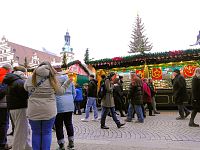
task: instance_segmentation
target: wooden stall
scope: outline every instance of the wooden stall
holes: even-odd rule
[[[165,106],[174,105],[174,101],[172,91],[172,86],[171,79],[172,73],[174,69],[180,69],[182,75],[186,78],[188,93],[191,98],[191,91],[190,93],[191,85],[191,79],[193,75],[195,68],[200,66],[200,58],[199,60],[200,53],[200,49],[189,49],[187,50],[181,50],[165,52],[157,53],[152,53],[141,55],[135,55],[123,57],[117,57],[110,59],[104,59],[92,61],[88,62],[88,65],[94,67],[97,75],[98,80],[101,74],[107,74],[112,71],[116,72],[120,75],[124,76],[124,89],[126,92],[129,87],[130,81],[130,71],[133,71],[142,76],[142,78],[152,78],[154,81],[154,85],[157,91],[156,100],[159,106]]]

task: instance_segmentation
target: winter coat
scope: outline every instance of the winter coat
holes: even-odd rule
[[[192,83],[192,101],[193,109],[197,111],[198,112],[200,112],[200,78],[194,77],[193,76]]]
[[[76,88],[76,96],[74,100],[75,102],[79,102],[83,101],[83,93],[82,88]]]
[[[108,79],[106,79],[105,82],[106,90],[106,94],[103,98],[101,102],[101,105],[104,107],[113,107],[116,105],[114,104],[113,91],[114,86],[113,83]]]
[[[129,90],[128,93],[128,98],[129,98],[132,105],[142,105],[143,103],[143,91],[142,86],[137,86],[130,84]]]
[[[4,79],[4,78],[8,72],[5,68],[0,68],[0,84],[2,84],[2,83]],[[6,96],[5,98],[5,96],[1,99],[0,100],[0,108],[7,108]],[[1,88],[0,92],[3,92],[4,95],[6,92],[6,87],[3,88],[5,89]]]
[[[148,85],[150,89],[151,93],[151,97],[154,97],[156,93],[154,88],[153,83],[148,83]]]
[[[65,94],[66,90],[70,83],[69,81],[65,82],[62,86],[61,85],[57,91],[54,90],[50,83],[49,77],[42,84],[36,88],[34,92],[32,92],[32,93],[28,100],[28,104],[27,115],[29,119],[34,120],[48,120],[56,116],[57,112],[56,101],[55,94],[60,95],[61,95]],[[48,65],[43,65],[36,68],[36,79],[37,83],[39,82],[50,74],[50,69]],[[33,88],[32,80],[32,76],[29,76],[24,85],[25,90],[26,90],[30,93]]]
[[[121,86],[122,85],[116,84],[114,84],[113,95],[115,103],[116,102],[122,102],[123,98],[123,90]]]
[[[152,101],[151,95],[151,91],[147,83],[143,82],[143,99],[144,103],[148,102],[146,103],[151,103]]]
[[[174,99],[176,104],[181,105],[182,105],[184,101],[188,101],[188,96],[186,87],[186,83],[185,78],[181,75],[175,75],[177,76],[173,79],[172,84],[173,82],[173,93]]]
[[[6,75],[3,81],[3,83],[8,85],[7,88],[6,96],[7,104],[7,108],[11,110],[16,109],[27,108],[27,105],[28,93],[24,88],[24,82],[25,82],[20,76],[15,74],[10,73]]]
[[[89,81],[88,88],[88,97],[95,97],[96,99],[97,95],[97,82],[98,84],[97,80],[93,79]]]
[[[66,90],[65,94],[61,96],[56,95],[56,101],[57,109],[57,113],[72,112],[74,111],[74,98],[76,95],[75,88],[73,83],[72,82]],[[59,77],[58,78],[61,85],[67,80],[68,80],[68,79],[67,75],[62,75]]]

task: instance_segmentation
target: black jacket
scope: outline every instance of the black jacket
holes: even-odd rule
[[[199,112],[200,112],[200,78],[194,77],[192,80],[192,99],[193,109]]]
[[[93,79],[89,81],[88,88],[88,97],[97,97],[97,80]]]
[[[142,105],[143,103],[143,91],[142,86],[137,86],[130,84],[129,93],[128,92],[128,97],[131,101],[130,102],[134,105]]]
[[[7,108],[11,110],[14,109],[27,108],[27,105],[28,93],[24,88],[24,83],[25,81],[19,76],[15,74],[11,74],[7,74],[2,82],[8,85],[6,93],[7,107]]]
[[[186,83],[185,78],[181,75],[176,75],[176,76],[173,80],[173,94],[175,102],[175,103],[179,105],[179,104],[183,104],[184,101],[188,101],[188,96],[186,87]]]
[[[114,85],[113,94],[114,100],[118,102],[122,102],[123,98],[123,90],[121,86],[122,85],[116,84]]]

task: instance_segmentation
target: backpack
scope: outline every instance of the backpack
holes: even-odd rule
[[[98,91],[98,97],[101,99],[103,99],[106,94],[106,90],[105,81],[101,83],[103,84],[100,85],[99,93]]]
[[[6,94],[7,88],[7,84],[4,84],[0,83],[0,100],[4,98]]]

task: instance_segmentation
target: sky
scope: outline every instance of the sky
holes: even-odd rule
[[[137,14],[139,14],[145,27],[145,35],[149,38],[149,42],[153,44],[152,52],[157,52],[187,49],[192,44],[196,43],[196,37],[200,29],[199,10],[200,4],[200,0],[0,0],[0,38],[4,35],[9,41],[39,50],[42,50],[42,47],[54,53],[59,54],[64,46],[64,36],[67,31],[70,33],[71,39],[71,46],[74,50],[75,55],[75,59],[83,60],[86,48],[89,48],[90,59],[94,58],[95,59],[110,58],[129,55],[129,45],[133,28]]]

